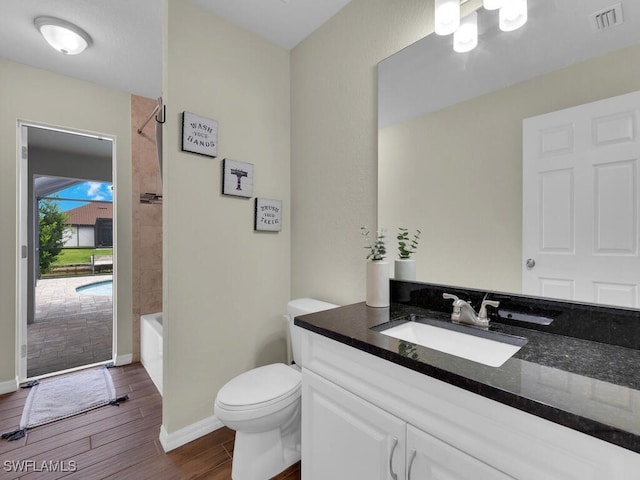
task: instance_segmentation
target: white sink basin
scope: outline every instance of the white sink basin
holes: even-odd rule
[[[399,325],[382,330],[377,329],[380,333],[426,347],[493,367],[499,367],[516,353],[527,341],[526,339],[490,331],[477,330],[471,327],[459,326],[443,322],[429,322],[433,324],[420,323],[416,321],[408,321]],[[436,326],[438,323],[442,324],[442,327]]]

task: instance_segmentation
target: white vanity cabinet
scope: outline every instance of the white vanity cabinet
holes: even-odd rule
[[[640,473],[640,454],[628,450],[454,386],[304,329],[303,333],[302,416],[302,479],[307,480],[379,480],[449,480],[453,479],[498,480],[514,478],[520,480],[638,480]]]
[[[368,402],[310,372],[306,371],[304,375],[302,396],[303,402],[303,448],[311,452],[302,463],[302,477],[306,480],[348,479],[391,480],[404,478],[405,464],[405,422]]]
[[[356,479],[379,480],[488,480],[508,480],[512,478],[422,431],[342,388],[305,369],[303,373],[303,449],[312,453],[305,456],[302,465],[302,479],[307,480],[349,480]]]

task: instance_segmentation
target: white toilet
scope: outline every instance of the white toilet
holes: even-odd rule
[[[336,305],[308,298],[303,298],[290,301],[287,306],[287,314],[293,358],[297,365],[288,366],[282,363],[273,364],[253,369],[232,379],[221,388],[215,401],[215,415],[226,426],[236,431],[232,469],[232,480],[267,480],[289,467],[300,459],[301,400],[300,345],[299,336],[300,328],[293,325],[293,317],[338,307]]]

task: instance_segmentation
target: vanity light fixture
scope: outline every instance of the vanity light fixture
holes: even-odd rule
[[[435,33],[439,35],[448,35],[453,33],[460,27],[460,0],[435,0],[435,14],[434,18],[435,22]]]
[[[472,50],[478,45],[478,33],[477,12],[473,11],[462,19],[460,26],[453,34],[453,50],[459,53],[464,53]]]
[[[503,5],[499,10],[499,28],[503,31],[507,32],[515,30],[523,26],[527,21],[528,15],[527,0],[510,0]]]
[[[453,50],[459,53],[465,53],[474,49],[478,43],[478,28],[477,11],[473,10],[464,19],[460,19],[461,6],[471,0],[435,0],[434,25],[435,34],[446,35],[453,33]],[[499,27],[502,31],[509,32],[520,28],[527,22],[528,14],[527,0],[483,0],[483,7],[487,10],[499,10]]]
[[[67,21],[53,17],[41,16],[34,19],[34,24],[48,43],[56,50],[66,55],[75,55],[82,52],[92,44],[92,40],[88,33],[79,27]]]

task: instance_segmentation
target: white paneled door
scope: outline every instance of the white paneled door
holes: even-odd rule
[[[640,116],[640,91],[526,119],[523,127],[523,293],[533,295],[629,307],[640,307],[639,208],[638,200],[640,143],[637,135]]]

